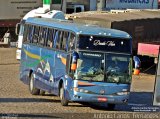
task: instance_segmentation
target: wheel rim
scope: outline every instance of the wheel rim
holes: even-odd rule
[[[30,89],[32,92],[33,88],[33,77],[31,77],[30,84]]]
[[[63,88],[61,88],[60,91],[60,97],[62,101],[63,98]]]

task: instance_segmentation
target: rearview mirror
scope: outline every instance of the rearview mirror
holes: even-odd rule
[[[141,62],[139,58],[136,56],[133,57],[133,58],[135,66],[134,69],[134,73],[132,74],[136,75],[139,75],[140,71]]]
[[[20,23],[17,23],[16,25],[15,34],[18,35],[19,35],[20,27]]]
[[[73,52],[72,57],[71,70],[74,71],[77,69],[77,61],[79,57],[78,53],[77,52]]]

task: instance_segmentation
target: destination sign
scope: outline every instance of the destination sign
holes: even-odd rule
[[[87,56],[96,57],[102,57],[102,54],[99,54],[97,53],[98,54],[94,53],[96,54],[90,53],[83,53],[83,56]]]
[[[88,58],[92,58],[90,59],[94,58],[99,59],[104,59],[104,54],[95,52],[89,52],[83,51],[82,53],[82,51],[78,53],[80,57],[83,56],[81,57]]]
[[[127,39],[113,38],[104,37],[92,36],[80,36],[80,39],[78,41],[78,46],[76,46],[80,49],[91,50],[103,51],[108,52],[116,52],[131,53],[131,39]]]

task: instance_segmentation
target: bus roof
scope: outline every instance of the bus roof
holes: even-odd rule
[[[77,34],[88,35],[106,36],[110,37],[125,38],[131,38],[131,36],[127,33],[123,31],[113,29],[98,27],[100,26],[81,24],[74,23],[68,20],[61,20],[45,18],[28,18],[26,21],[26,23],[31,24],[29,23],[33,24],[46,26],[51,27],[67,30],[74,32]]]

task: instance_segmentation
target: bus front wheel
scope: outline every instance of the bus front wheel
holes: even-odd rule
[[[29,90],[32,95],[39,95],[40,91],[40,89],[37,89],[35,86],[35,80],[33,74],[31,74],[29,85]]]
[[[64,90],[63,83],[60,89],[60,93],[61,105],[64,106],[68,106],[68,100],[65,99],[64,94]]]

